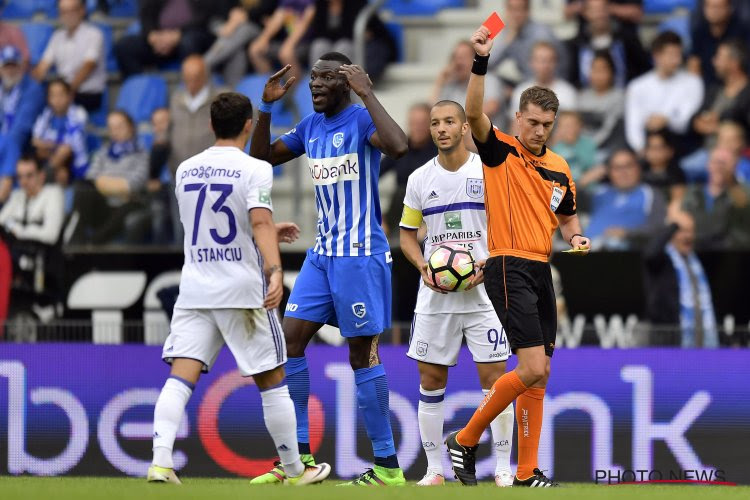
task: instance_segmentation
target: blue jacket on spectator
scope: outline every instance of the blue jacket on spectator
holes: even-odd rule
[[[33,137],[49,143],[69,145],[73,152],[72,171],[72,179],[83,179],[89,166],[89,160],[85,128],[87,121],[87,113],[83,108],[75,104],[71,104],[65,116],[56,116],[51,108],[47,106],[35,122],[33,129]]]
[[[17,85],[10,89],[6,89],[0,84],[0,104],[1,108],[0,123],[0,176],[10,176],[14,175],[17,160],[21,152],[27,145],[34,122],[44,106],[45,100],[44,88],[26,73]]]

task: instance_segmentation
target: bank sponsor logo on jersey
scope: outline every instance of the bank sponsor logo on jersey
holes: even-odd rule
[[[344,133],[342,132],[338,132],[333,135],[332,139],[332,143],[334,147],[338,148],[343,144],[344,140]]]
[[[550,208],[554,213],[563,199],[564,193],[563,189],[557,186],[553,186],[552,194],[550,204]]]
[[[325,158],[308,158],[308,165],[314,185],[328,185],[337,183],[339,180],[344,181],[352,181],[360,179],[360,167],[357,153],[351,153],[341,156]]]
[[[473,178],[467,178],[466,183],[466,193],[470,198],[474,198],[476,199],[484,197],[484,186],[483,179]]]
[[[445,221],[446,229],[462,229],[461,215],[461,211],[449,211],[444,213],[444,217]]]

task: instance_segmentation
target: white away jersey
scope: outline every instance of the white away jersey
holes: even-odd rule
[[[405,215],[401,222],[401,228],[418,229],[418,222],[406,216],[408,209],[419,212],[427,227],[427,234],[424,244],[424,259],[428,259],[436,246],[442,243],[456,243],[470,251],[476,261],[486,259],[489,254],[486,241],[487,225],[484,201],[484,184],[482,163],[478,155],[471,153],[469,159],[455,172],[448,171],[440,165],[437,156],[412,173],[409,177],[404,201]],[[422,314],[451,313],[464,313],[493,309],[487,294],[483,284],[467,292],[440,294],[431,290],[421,282],[415,312]]]
[[[180,293],[175,307],[186,309],[262,308],[265,284],[262,272],[262,258],[254,242],[248,211],[254,208],[271,208],[272,167],[269,163],[251,157],[235,147],[212,147],[180,164],[177,170],[175,194],[179,205],[180,219],[184,229],[184,262],[180,285]]]

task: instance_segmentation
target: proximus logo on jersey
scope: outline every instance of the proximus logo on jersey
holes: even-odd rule
[[[359,171],[360,167],[357,153],[351,153],[341,156],[326,158],[308,158],[308,164],[314,185],[328,185],[336,183],[339,181],[356,180],[360,180],[360,175]]]

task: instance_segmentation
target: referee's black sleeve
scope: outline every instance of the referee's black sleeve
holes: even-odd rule
[[[515,152],[515,148],[504,142],[499,140],[495,132],[495,129],[492,125],[484,142],[479,139],[472,133],[472,137],[477,147],[480,158],[485,166],[492,167],[496,167],[502,164],[505,160],[508,154]]]

